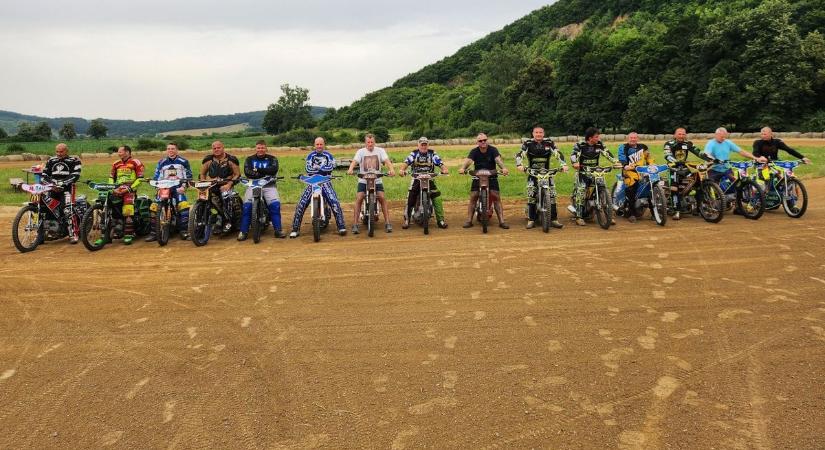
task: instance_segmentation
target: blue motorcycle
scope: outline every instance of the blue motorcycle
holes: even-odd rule
[[[765,210],[765,193],[761,186],[749,174],[749,170],[756,164],[752,161],[732,161],[728,163],[732,169],[720,180],[719,185],[726,199],[726,209],[730,210],[733,205],[736,205],[735,213],[740,213],[745,217],[749,219],[756,220],[762,216]]]
[[[250,233],[255,244],[259,243],[263,231],[268,227],[270,220],[268,210],[268,206],[263,196],[263,188],[268,185],[275,183],[275,181],[284,177],[275,177],[267,176],[256,179],[250,179],[242,178],[240,181],[241,184],[252,190],[252,198],[253,196],[250,229]]]
[[[635,209],[638,218],[642,215],[643,208],[650,208],[652,217],[658,225],[663,226],[667,223],[667,211],[668,199],[665,194],[664,186],[665,182],[662,178],[662,174],[669,171],[669,167],[665,165],[651,165],[647,166],[638,166],[634,169],[640,176],[637,189]],[[617,214],[624,215],[628,207],[625,191],[625,186],[621,174],[617,174],[618,180],[613,189],[613,200]]]
[[[326,202],[322,190],[322,185],[331,182],[332,179],[341,177],[316,174],[309,176],[300,175],[295,178],[310,186],[312,190],[310,206],[314,242],[319,242],[321,231],[327,228],[332,215],[332,210]]]
[[[799,160],[791,161],[774,161],[760,166],[756,180],[760,184],[766,186],[766,209],[771,210],[777,209],[782,206],[786,214],[792,218],[799,218],[806,212],[808,201],[807,191],[803,183],[794,174],[794,169],[803,162]]]

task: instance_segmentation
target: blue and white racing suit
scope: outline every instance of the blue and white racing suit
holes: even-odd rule
[[[193,177],[190,164],[188,160],[179,155],[173,158],[166,157],[159,161],[153,176],[152,180],[167,180],[186,179],[191,180]],[[188,226],[189,210],[190,205],[187,200],[185,192],[181,193],[176,190],[174,193],[178,211],[178,227],[179,231],[186,231]],[[156,211],[159,199],[157,195],[151,209],[153,213]],[[181,185],[180,188],[185,188],[185,185]]]
[[[335,167],[335,160],[333,155],[327,151],[320,152],[313,150],[307,155],[305,163],[305,169],[308,175],[322,175],[327,176],[331,174]],[[324,183],[321,187],[325,200],[332,210],[339,230],[345,229],[344,216],[339,201],[331,183]],[[295,214],[292,226],[292,231],[299,232],[304,213],[311,200],[312,190],[312,186],[307,186],[296,206]]]

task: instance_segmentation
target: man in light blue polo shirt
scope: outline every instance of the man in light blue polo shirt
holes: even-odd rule
[[[738,147],[734,142],[728,139],[728,132],[725,128],[721,127],[715,131],[715,139],[709,140],[704,149],[704,153],[714,159],[724,162],[724,164],[716,164],[709,173],[711,179],[718,183],[731,170],[729,165],[727,164],[730,160],[731,153],[737,153],[744,157],[760,162],[767,162],[764,157],[757,158],[751,153]]]

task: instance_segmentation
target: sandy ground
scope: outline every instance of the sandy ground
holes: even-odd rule
[[[222,238],[201,249],[177,240],[165,248],[141,242],[129,248],[118,243],[93,254],[64,242],[46,244],[31,254],[18,255],[9,238],[13,208],[0,210],[0,371],[0,448],[394,448],[823,448],[825,441],[825,179],[807,181],[812,205],[802,220],[789,219],[779,210],[754,222],[730,215],[716,226],[691,217],[662,228],[646,220],[605,231],[592,224],[543,234],[514,219],[511,230],[460,229],[463,204],[447,205],[451,228],[424,236],[419,227],[374,237],[325,235],[320,243],[313,243],[306,224],[300,240],[266,239],[259,245]]]

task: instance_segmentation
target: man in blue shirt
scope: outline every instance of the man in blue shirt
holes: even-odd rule
[[[325,149],[325,141],[323,137],[317,137],[314,142],[314,150],[307,155],[305,162],[305,169],[308,175],[320,175],[327,176],[331,175],[335,167],[335,160],[333,155]],[[322,194],[327,204],[332,209],[338,228],[339,235],[343,236],[347,233],[343,213],[335,191],[330,182],[322,185]],[[307,186],[304,191],[296,207],[290,238],[295,238],[299,236],[299,232],[305,211],[311,200],[312,196],[312,186]]]
[[[715,131],[715,138],[709,141],[704,148],[704,153],[712,158],[723,162],[725,164],[716,164],[709,173],[710,178],[717,183],[732,170],[727,163],[730,161],[730,153],[737,153],[744,157],[763,163],[768,161],[763,157],[756,157],[751,153],[742,149],[728,139],[728,132],[725,128],[721,127]]]

